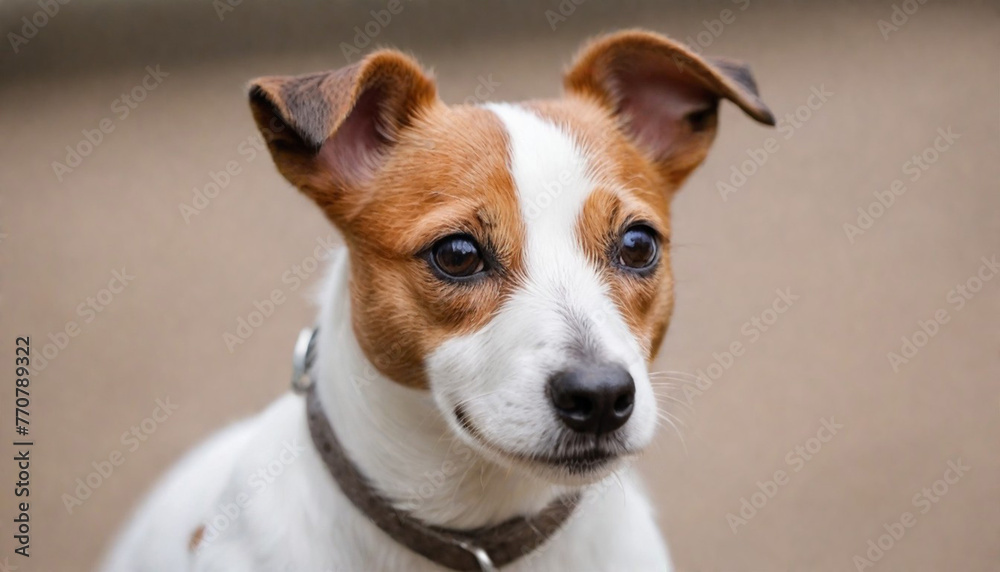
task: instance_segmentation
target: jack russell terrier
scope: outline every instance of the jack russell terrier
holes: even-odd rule
[[[315,331],[299,340],[295,389],[262,412],[215,435],[178,463],[141,507],[104,564],[106,572],[181,571],[269,572],[502,570],[517,571],[664,571],[672,568],[651,507],[630,463],[653,439],[659,413],[649,369],[667,329],[674,301],[669,255],[671,197],[703,160],[716,134],[718,101],[725,97],[758,122],[775,123],[745,63],[701,56],[665,37],[644,31],[623,31],[585,45],[564,76],[565,96],[557,100],[450,106],[438,99],[434,81],[412,58],[393,50],[378,51],[344,69],[301,76],[259,78],[249,88],[251,111],[281,174],[316,203],[343,235],[346,245],[331,266]]]

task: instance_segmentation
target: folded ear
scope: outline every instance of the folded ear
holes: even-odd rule
[[[774,125],[773,115],[760,98],[748,66],[736,61],[718,58],[703,58],[680,44],[660,35],[640,30],[630,30],[599,38],[583,48],[565,75],[564,82],[567,92],[592,98],[611,110],[628,136],[655,162],[670,183],[679,184],[705,157],[716,133],[718,100],[728,98],[754,119],[768,125]]]
[[[333,222],[340,224],[358,212],[368,198],[366,187],[391,152],[400,132],[437,101],[435,85],[414,60],[398,52],[385,50],[373,53],[358,63],[338,70],[299,76],[279,76],[258,78],[251,83],[249,97],[254,118],[268,146],[278,170],[293,184],[319,204]]]

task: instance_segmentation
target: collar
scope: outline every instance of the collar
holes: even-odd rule
[[[570,517],[580,499],[579,493],[557,499],[534,516],[517,516],[495,525],[469,530],[449,529],[429,524],[407,512],[398,509],[376,489],[345,452],[326,416],[310,375],[318,329],[303,329],[294,349],[292,388],[298,393],[305,393],[308,424],[313,443],[329,472],[347,498],[378,527],[398,543],[434,562],[450,570],[492,572],[532,552],[546,542]]]

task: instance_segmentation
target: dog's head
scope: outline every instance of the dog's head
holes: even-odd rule
[[[650,442],[656,425],[657,407],[647,369],[666,331],[674,303],[669,254],[671,196],[704,158],[716,133],[718,100],[728,98],[758,121],[774,124],[746,66],[734,61],[703,58],[659,35],[631,30],[605,37],[587,46],[566,73],[564,98],[513,105],[447,106],[438,99],[434,82],[411,58],[394,51],[378,51],[351,67],[298,77],[266,77],[253,82],[250,94],[252,111],[281,173],[320,206],[343,234],[350,253],[353,328],[361,347],[378,370],[397,383],[429,390],[451,428],[478,451],[504,466],[523,468],[557,482],[582,482],[599,478]]]

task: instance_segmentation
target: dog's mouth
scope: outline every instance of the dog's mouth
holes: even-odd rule
[[[551,452],[543,453],[528,453],[511,451],[492,442],[484,436],[472,421],[468,414],[462,406],[456,406],[453,411],[459,426],[474,440],[489,451],[517,462],[536,466],[540,465],[565,471],[572,475],[584,475],[602,470],[621,458],[633,454],[622,441],[621,437],[612,435],[599,438],[586,438],[571,436],[561,439]]]
[[[564,469],[573,474],[583,474],[598,471],[618,459],[620,455],[603,449],[599,447],[593,447],[572,455],[531,456],[532,461],[546,464]]]

